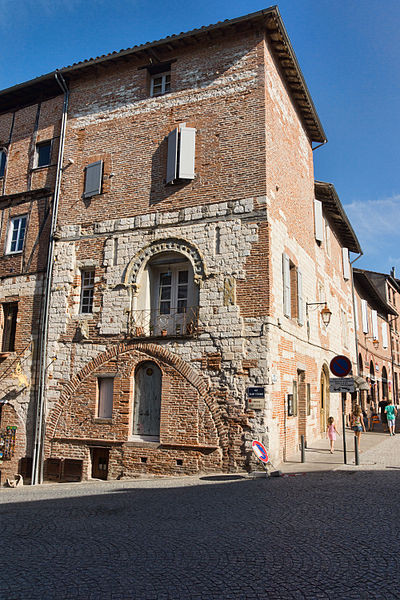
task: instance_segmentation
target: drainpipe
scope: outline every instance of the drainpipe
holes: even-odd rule
[[[357,372],[358,376],[361,376],[360,369],[358,354],[358,347],[357,330],[355,316],[356,313],[355,308],[355,296],[354,285],[353,268],[353,264],[363,256],[363,254],[361,251],[360,253],[354,260],[350,262],[351,270],[351,279],[352,291],[353,313],[355,340],[356,358]],[[361,407],[361,390],[358,390],[359,403]]]
[[[43,478],[43,465],[46,407],[46,378],[48,355],[47,348],[47,344],[49,320],[49,313],[52,279],[52,270],[54,258],[54,254],[55,242],[54,235],[57,223],[62,173],[63,160],[69,96],[69,91],[65,81],[60,72],[55,72],[55,78],[63,93],[64,97],[59,147],[53,205],[52,217],[49,241],[49,248],[47,262],[43,308],[40,325],[39,344],[39,380],[37,402],[35,420],[35,432],[32,465],[32,474],[31,485],[42,483]]]

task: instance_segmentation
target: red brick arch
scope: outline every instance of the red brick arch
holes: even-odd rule
[[[218,403],[205,377],[200,374],[188,363],[165,347],[153,343],[137,342],[133,344],[124,343],[111,346],[108,350],[103,352],[93,359],[68,382],[64,386],[57,404],[50,412],[47,424],[47,434],[48,442],[54,436],[60,418],[65,407],[72,398],[82,382],[92,374],[99,367],[115,357],[130,353],[139,352],[146,356],[157,360],[172,367],[194,387],[209,409],[218,434],[220,446],[225,457],[228,451],[229,439],[228,426],[224,411]]]

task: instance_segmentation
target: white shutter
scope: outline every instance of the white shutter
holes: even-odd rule
[[[323,224],[322,207],[322,202],[318,200],[314,199],[314,211],[315,233],[315,240],[322,242],[323,240],[324,228]]]
[[[195,140],[196,128],[180,127],[180,141],[179,164],[179,179],[194,179],[195,175]]]
[[[372,335],[374,339],[378,339],[378,325],[377,312],[376,310],[372,310],[371,312],[372,326]]]
[[[349,257],[349,253],[347,248],[343,247],[342,250],[343,270],[343,275],[344,279],[349,280],[350,278],[350,268]]]
[[[304,310],[303,301],[302,280],[302,273],[299,271],[297,271],[297,290],[298,312],[298,321],[299,325],[303,325],[304,323]]]
[[[388,338],[387,323],[385,322],[383,322],[381,326],[382,328],[382,342],[383,348],[388,348]]]
[[[177,177],[177,168],[178,146],[178,130],[177,128],[169,133],[168,138],[168,145],[167,168],[166,183],[170,183],[174,181]]]
[[[368,333],[368,305],[366,300],[362,299],[361,301],[362,317],[362,329],[363,333]]]
[[[358,306],[358,300],[355,296],[354,301],[354,312],[355,326],[357,332],[359,325]]]
[[[103,168],[103,161],[97,161],[86,166],[85,171],[85,187],[83,197],[87,198],[101,193],[102,182]]]
[[[283,281],[283,308],[285,316],[291,318],[291,301],[290,278],[290,270],[289,257],[284,253],[282,256]]]

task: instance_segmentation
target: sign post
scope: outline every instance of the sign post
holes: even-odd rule
[[[333,374],[334,375],[339,378],[345,378],[351,371],[352,366],[350,360],[346,356],[338,355],[333,358],[330,363],[330,369]],[[345,427],[345,413],[346,391],[348,391],[347,385],[351,385],[351,383],[347,384],[342,380],[341,385],[340,383],[337,391],[341,391],[342,417],[343,452],[344,464],[347,464],[346,432]],[[354,380],[351,379],[352,384],[354,390]]]

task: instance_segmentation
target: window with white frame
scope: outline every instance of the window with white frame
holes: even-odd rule
[[[98,393],[97,418],[107,419],[112,419],[113,399],[113,391],[114,377],[98,377]]]
[[[27,220],[27,215],[22,215],[24,216],[12,217],[10,221],[7,239],[6,250],[6,254],[11,254],[21,252],[23,249]]]
[[[80,309],[80,313],[89,314],[93,312],[93,306],[94,284],[94,277],[95,273],[93,269],[89,270],[81,270],[81,286]]]
[[[51,164],[51,149],[52,145],[50,140],[36,144],[36,156],[35,165],[37,168],[47,166]]]
[[[166,71],[166,72],[155,74],[151,76],[150,87],[150,93],[151,97],[159,96],[164,94],[170,91],[171,77],[171,71]]]

